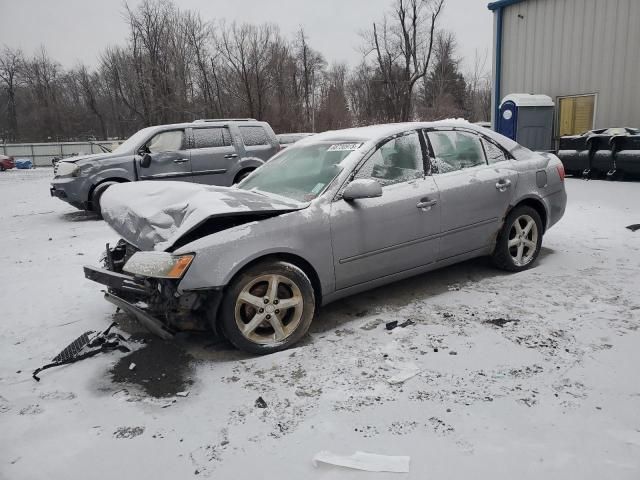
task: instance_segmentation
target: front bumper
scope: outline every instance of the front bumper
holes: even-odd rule
[[[90,205],[87,200],[88,196],[88,190],[85,184],[85,179],[81,177],[60,177],[55,179],[51,182],[50,191],[50,195],[53,197],[58,198],[81,210],[89,210]]]
[[[150,331],[165,340],[171,340],[174,336],[174,331],[157,319],[141,308],[115,295],[105,291],[105,299],[127,313],[135,318]]]
[[[135,276],[110,270],[111,267],[119,270],[120,259],[114,257],[114,249],[107,249],[106,261],[107,269],[84,265],[85,278],[106,286],[105,299],[133,317],[149,330],[164,339],[170,339],[178,331],[184,330],[193,331],[204,331],[213,328],[217,334],[215,317],[222,298],[222,289],[181,292],[177,292],[177,283],[173,281]]]
[[[151,291],[147,286],[132,276],[104,269],[91,266],[83,266],[86,279],[88,279],[106,286],[110,288],[136,295],[143,296],[151,296]]]

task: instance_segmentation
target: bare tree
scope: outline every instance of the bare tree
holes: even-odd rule
[[[444,4],[444,0],[395,0],[393,11],[390,15],[385,15],[381,23],[374,23],[371,31],[365,33],[368,49],[375,53],[377,68],[383,84],[384,103],[388,120],[397,121],[406,121],[410,119],[412,112],[413,91],[415,84],[427,74],[431,58],[434,34],[439,16]]]
[[[14,141],[18,136],[18,122],[16,102],[16,91],[18,87],[22,82],[21,73],[24,63],[23,53],[18,49],[12,49],[5,46],[0,56],[0,77],[7,95],[7,140]]]

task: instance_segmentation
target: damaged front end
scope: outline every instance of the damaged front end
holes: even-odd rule
[[[103,268],[84,266],[85,277],[106,286],[105,299],[138,320],[145,327],[162,338],[169,339],[178,331],[204,331],[210,328],[209,314],[216,311],[222,297],[222,290],[211,290],[181,292],[178,288],[179,281],[188,268],[193,255],[177,257],[161,252],[141,252],[134,246],[121,239],[115,247],[107,246],[103,259]],[[155,257],[150,261],[149,256]]]

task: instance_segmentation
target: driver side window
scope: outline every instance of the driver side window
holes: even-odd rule
[[[175,130],[173,131],[169,131],[158,133],[147,142],[146,147],[149,153],[156,153],[176,151],[183,149],[184,141],[184,130]]]
[[[412,133],[394,138],[388,141],[375,151],[360,168],[354,178],[359,179],[364,178],[377,180],[383,186],[395,184],[423,177],[424,173],[422,149],[417,131]]]

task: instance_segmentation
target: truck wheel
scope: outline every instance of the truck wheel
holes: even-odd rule
[[[507,215],[502,229],[498,235],[494,252],[492,256],[492,261],[495,266],[501,269],[514,272],[522,271],[530,267],[537,258],[542,244],[543,228],[540,216],[536,210],[526,205],[522,205],[515,208]]]
[[[233,182],[233,184],[235,184],[239,183],[243,180],[251,173],[256,169],[247,169],[239,172],[236,176]]]
[[[94,190],[92,196],[91,203],[92,211],[96,213],[101,219],[102,217],[100,203],[101,198],[104,193],[109,186],[119,183],[117,182],[110,181],[99,184]]]
[[[271,261],[257,264],[241,273],[234,279],[227,289],[220,308],[220,323],[225,337],[238,349],[255,354],[268,354],[288,348],[297,342],[306,334],[315,314],[315,298],[313,286],[305,273],[298,267],[290,263],[281,261]]]

